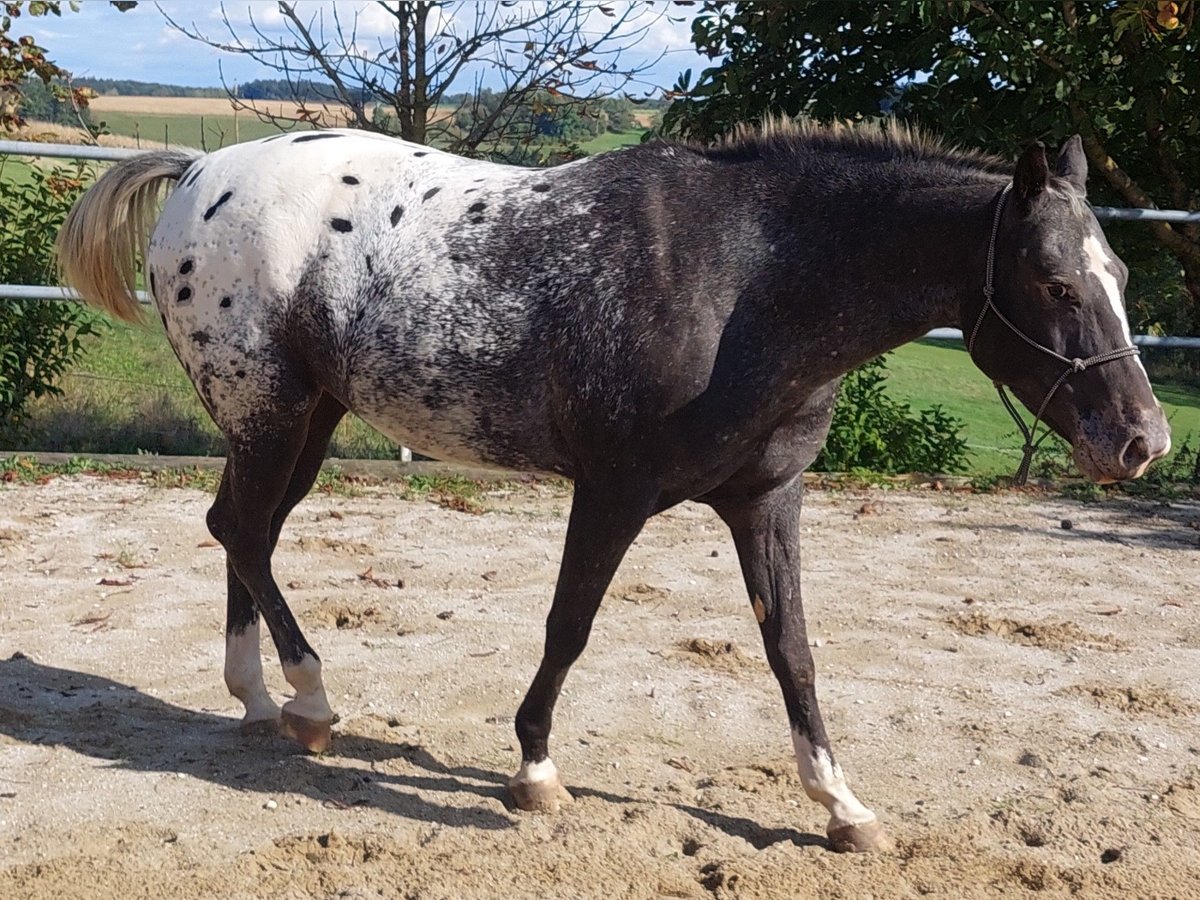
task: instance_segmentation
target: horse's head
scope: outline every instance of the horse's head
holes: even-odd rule
[[[1007,386],[1032,411],[1072,445],[1075,462],[1090,479],[1104,483],[1140,477],[1150,463],[1170,451],[1170,429],[1132,344],[1123,298],[1128,271],[1109,246],[1096,219],[1084,199],[1087,165],[1078,136],[1065,142],[1052,173],[1041,144],[1028,149],[1019,160],[1011,187],[998,201],[993,226],[989,286],[992,301],[971,299],[964,311],[964,322],[974,362],[997,383]]]

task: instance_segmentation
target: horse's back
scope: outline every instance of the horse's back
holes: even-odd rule
[[[151,287],[170,339],[219,426],[233,434],[295,379],[308,380],[399,441],[441,458],[556,470],[563,468],[549,440],[548,411],[538,397],[538,379],[531,384],[513,368],[530,368],[537,353],[528,340],[529,296],[499,289],[479,263],[501,199],[529,174],[515,169],[466,160],[406,142],[353,132],[313,132],[239,145],[199,159],[169,199],[152,237],[150,256]],[[476,254],[464,253],[464,234],[474,234]]]

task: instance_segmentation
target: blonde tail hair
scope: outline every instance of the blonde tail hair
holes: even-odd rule
[[[135,289],[138,257],[144,257],[147,242],[156,217],[159,198],[165,182],[179,179],[200,154],[186,151],[165,150],[135,156],[119,162],[108,171],[77,201],[64,222],[56,242],[57,261],[61,283],[77,290],[86,302],[122,320],[139,321],[141,314]]]

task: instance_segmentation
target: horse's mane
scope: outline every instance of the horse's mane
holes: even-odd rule
[[[1013,164],[996,156],[975,150],[964,150],[947,143],[941,138],[918,127],[894,120],[878,121],[820,123],[809,119],[768,116],[759,123],[740,125],[713,146],[693,148],[714,158],[731,160],[782,154],[801,154],[807,152],[840,152],[878,161],[903,159],[997,174],[1011,174]]]

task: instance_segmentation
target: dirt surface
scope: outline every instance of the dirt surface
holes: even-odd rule
[[[204,529],[205,493],[78,476],[35,486],[0,485],[0,898],[208,897],[625,898],[629,897],[1200,897],[1200,605],[1196,503],[1155,504],[1123,500],[1087,505],[1044,497],[923,492],[811,492],[804,515],[807,610],[827,724],[851,784],[891,831],[897,851],[873,856],[838,856],[824,844],[825,812],[802,796],[781,702],[763,657],[729,537],[710,511],[689,505],[653,520],[619,572],[587,652],[572,673],[555,722],[554,756],[577,800],[556,817],[512,812],[503,786],[519,761],[511,717],[536,667],[569,499],[562,489],[535,487],[488,493],[482,516],[453,511],[382,488],[308,499],[293,516],[276,555],[276,574],[324,662],[332,702],[341,718],[331,753],[307,757],[276,737],[241,738],[222,680],[224,555]],[[272,653],[266,653],[269,686],[282,698],[284,684]]]

